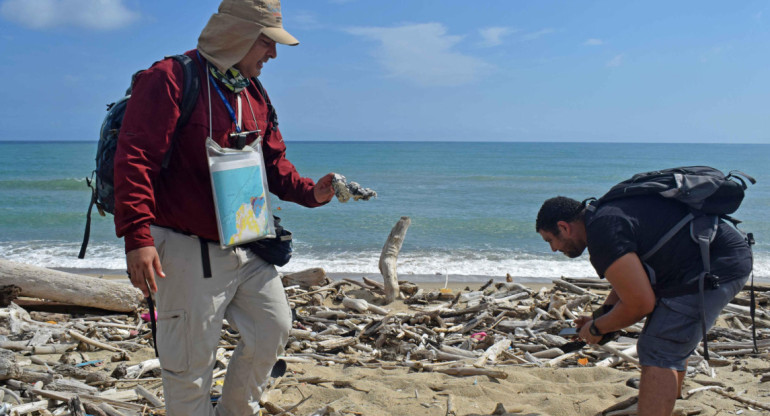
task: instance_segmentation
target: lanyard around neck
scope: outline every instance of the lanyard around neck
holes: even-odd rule
[[[236,96],[238,103],[239,116],[237,119],[233,108],[226,98],[210,72],[209,71],[208,75],[218,94],[227,109],[231,119],[235,125],[237,134],[241,132],[240,122],[239,119],[242,112],[240,99],[240,95]]]
[[[251,102],[246,94],[246,100],[256,129],[252,131],[242,131],[241,127],[242,113],[242,103],[240,94],[236,95],[238,103],[238,120],[235,116],[235,112],[230,104],[225,97],[207,66],[209,64],[204,62],[199,52],[195,51],[199,60],[205,71],[208,75],[207,82],[209,86],[209,92],[208,96],[209,104],[209,138],[213,135],[212,129],[211,110],[211,98],[210,85],[213,83],[216,90],[226,108],[232,120],[236,127],[236,133],[231,133],[230,138],[235,140],[237,150],[243,148],[246,143],[247,137],[253,134],[257,134],[254,142],[259,143],[262,139],[258,125]]]
[[[229,113],[231,119],[235,125],[237,134],[241,132],[241,128],[239,120],[236,117],[235,112],[232,106],[226,98],[217,83],[210,71],[207,70],[207,64],[204,64],[199,52],[196,51],[198,58],[204,66],[205,71],[214,87]],[[236,95],[239,102],[239,117],[241,113],[240,95]]]

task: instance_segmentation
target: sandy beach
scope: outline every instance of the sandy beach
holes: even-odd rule
[[[284,404],[296,403],[304,395],[313,397],[303,404],[301,414],[309,414],[309,410],[320,408],[332,402],[336,410],[365,415],[445,415],[450,397],[457,415],[491,415],[497,403],[501,403],[509,413],[528,415],[595,415],[614,405],[637,395],[638,390],[626,386],[627,379],[640,376],[638,371],[591,367],[583,368],[532,368],[509,366],[502,368],[508,375],[508,379],[500,380],[481,376],[473,377],[456,377],[437,373],[413,372],[402,369],[368,369],[338,365],[303,365],[290,364],[289,370],[305,376],[316,376],[329,380],[350,382],[354,388],[334,388],[330,382],[317,385],[304,383],[282,394],[276,402]],[[742,414],[768,414],[766,410],[750,410],[750,407],[710,391],[701,391],[687,397],[687,391],[715,382],[722,383],[744,397],[769,403],[770,386],[758,382],[758,376],[753,373],[767,371],[767,359],[751,358],[737,361],[732,365],[715,369],[716,375],[713,379],[703,376],[686,379],[684,386],[686,399],[677,401],[677,408],[687,410],[689,414],[713,415]],[[700,408],[702,413],[690,413]]]
[[[434,372],[419,372],[402,368],[366,368],[329,363],[319,364],[290,363],[288,377],[319,377],[329,382],[315,384],[303,382],[279,395],[276,402],[284,404],[296,403],[304,397],[313,396],[303,404],[301,414],[309,414],[309,410],[319,409],[331,403],[333,408],[343,414],[382,415],[447,415],[447,405],[450,400],[456,415],[491,415],[499,402],[510,414],[559,416],[566,415],[596,415],[613,406],[637,395],[638,390],[626,385],[627,380],[640,376],[639,367],[627,365],[616,368],[603,368],[590,366],[575,368],[541,368],[525,365],[499,366],[508,376],[505,380],[483,376],[458,377]],[[714,384],[725,386],[735,394],[765,403],[770,404],[770,383],[759,383],[760,376],[770,371],[770,362],[764,357],[733,359],[729,365],[712,367],[714,378],[700,374],[686,379],[683,389],[684,399],[678,401],[676,408],[689,414],[712,415],[741,414],[770,414],[767,410],[756,409],[711,391],[704,391],[687,394],[690,390]],[[454,294],[465,289],[478,290],[479,282],[451,282],[448,286]],[[377,298],[361,290],[347,292],[373,302]],[[401,300],[389,306],[394,312],[410,309]],[[445,287],[440,283],[419,283],[426,290]],[[524,284],[536,291],[542,287],[551,288],[553,284]],[[333,382],[340,384],[350,383],[351,387],[335,388]]]

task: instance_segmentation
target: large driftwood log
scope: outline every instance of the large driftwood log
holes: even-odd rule
[[[411,222],[410,217],[402,217],[392,229],[384,246],[379,261],[379,268],[384,280],[385,296],[386,305],[392,303],[396,298],[399,292],[399,288],[397,272],[397,259],[405,237],[406,232]]]
[[[82,306],[91,307],[120,312],[131,312],[137,309],[143,299],[140,291],[129,284],[98,279],[4,260],[0,260],[0,285],[15,285],[21,288],[21,295]]]
[[[299,285],[301,288],[306,289],[312,286],[323,286],[328,284],[329,280],[324,269],[319,267],[317,268],[312,268],[293,273],[286,274],[282,278],[282,282],[284,286],[288,286]]]

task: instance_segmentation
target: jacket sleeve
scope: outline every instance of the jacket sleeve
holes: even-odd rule
[[[150,231],[150,226],[155,219],[155,198],[153,185],[160,170],[165,154],[169,150],[180,111],[178,104],[181,100],[183,76],[181,66],[173,64],[171,59],[166,59],[138,75],[128,104],[119,136],[115,159],[115,219],[116,233],[118,237],[125,237],[125,252],[154,244]]]
[[[303,177],[299,174],[296,168],[286,157],[286,147],[280,131],[277,127],[274,131],[270,131],[268,139],[264,141],[262,147],[268,181],[269,190],[281,199],[299,204],[308,207],[317,207],[325,204],[316,202],[313,190],[315,183],[312,179]],[[272,123],[266,129],[273,128]]]

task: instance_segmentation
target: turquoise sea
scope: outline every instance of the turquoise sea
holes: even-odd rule
[[[746,200],[735,216],[744,221],[741,229],[753,232],[757,241],[755,248],[755,275],[762,280],[770,280],[770,145],[713,144],[515,143],[409,142],[287,142],[289,158],[303,175],[317,179],[331,170],[378,192],[378,199],[367,201],[333,202],[321,208],[309,209],[274,199],[273,206],[285,226],[295,235],[295,256],[282,271],[295,271],[311,267],[322,267],[332,274],[378,276],[378,258],[392,226],[404,215],[412,218],[399,259],[399,277],[409,280],[476,280],[509,274],[531,282],[562,276],[595,276],[586,255],[573,261],[551,251],[534,230],[534,219],[542,201],[558,194],[580,199],[601,195],[612,185],[638,172],[685,165],[710,165],[725,171],[737,169],[754,176],[759,182],[748,190]],[[85,179],[93,169],[96,142],[0,142],[0,258],[48,267],[103,273],[121,273],[125,268],[122,240],[115,238],[112,217],[94,216],[91,241],[85,260],[77,259],[90,195]]]

